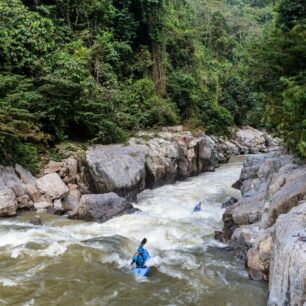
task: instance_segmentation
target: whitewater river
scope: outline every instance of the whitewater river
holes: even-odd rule
[[[222,213],[221,204],[228,196],[239,196],[239,192],[229,187],[239,176],[242,165],[242,158],[237,158],[228,164],[222,166],[213,173],[205,173],[197,177],[153,190],[147,190],[140,194],[137,206],[142,212],[113,219],[103,224],[89,223],[68,220],[64,217],[59,217],[43,214],[41,216],[45,225],[41,227],[30,226],[27,221],[36,213],[25,213],[14,219],[0,220],[0,305],[92,305],[145,306],[166,305],[235,306],[256,306],[265,305],[267,290],[266,283],[249,280],[242,263],[235,259],[230,252],[226,251],[225,246],[213,239],[214,231],[222,228]],[[149,278],[144,280],[136,279],[129,271],[131,256],[144,236],[148,239],[147,247],[152,257],[149,264],[154,267]],[[192,208],[199,200],[203,201],[203,211],[199,213],[192,213]]]

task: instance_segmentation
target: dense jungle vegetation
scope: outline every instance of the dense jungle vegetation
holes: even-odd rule
[[[284,138],[291,149],[306,157],[306,0],[108,0],[0,0],[0,161],[17,161],[35,170],[38,153],[60,141],[71,139],[105,143],[121,141],[134,131],[168,125],[182,123],[191,129],[199,127],[210,133],[227,135],[229,128],[235,125],[249,124],[274,129]]]

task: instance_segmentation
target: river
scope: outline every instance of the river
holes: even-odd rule
[[[139,195],[137,207],[143,212],[119,217],[102,224],[68,220],[64,218],[40,213],[44,226],[36,227],[29,224],[28,220],[37,213],[30,212],[24,213],[13,219],[1,219],[0,224],[0,305],[69,305],[142,306],[169,305],[232,306],[258,306],[265,305],[267,294],[267,284],[249,280],[243,264],[225,249],[225,245],[212,239],[214,231],[222,228],[222,214],[221,203],[229,196],[240,197],[239,192],[230,187],[233,182],[238,179],[242,166],[243,158],[234,158],[230,163],[223,165],[214,172],[208,173],[172,185],[168,185],[152,190],[146,190]],[[129,267],[132,255],[138,244],[145,236],[148,240],[146,246],[151,256],[150,263],[153,267],[150,277],[146,279],[138,279],[130,273]],[[203,204],[203,212],[192,213],[192,208],[200,199]]]

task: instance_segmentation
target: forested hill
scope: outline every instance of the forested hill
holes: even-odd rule
[[[306,9],[305,0],[103,0],[0,0],[0,162],[17,161],[35,170],[38,153],[60,141],[71,139],[105,143],[121,141],[134,131],[166,125],[182,123],[191,129],[202,128],[209,133],[226,134],[230,126],[248,124],[271,128],[279,132],[287,141],[291,148],[306,156],[306,31],[305,26]]]

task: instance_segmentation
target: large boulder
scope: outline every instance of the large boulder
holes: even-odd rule
[[[16,215],[17,205],[16,197],[13,191],[6,186],[3,181],[1,177],[0,179],[0,217],[10,217]]]
[[[68,195],[70,189],[66,186],[57,173],[52,173],[44,176],[38,179],[37,178],[36,185],[37,189],[43,194],[47,195],[51,200],[60,199],[61,199]]]
[[[282,215],[277,219],[275,227],[275,241],[273,250],[273,254],[270,265],[269,299],[267,304],[270,306],[289,305],[305,305],[306,301],[306,231],[306,201],[294,208],[287,214]]]
[[[146,176],[145,163],[145,159],[146,149],[142,146],[133,146],[111,145],[107,146],[101,145],[97,145],[89,148],[86,158],[88,165],[94,191],[98,193],[116,192],[119,195],[131,201],[136,200],[137,194],[145,188],[145,180]]]
[[[87,221],[95,221],[101,223],[106,221],[116,216],[137,211],[137,209],[134,209],[131,203],[130,203],[125,199],[112,192],[111,193],[101,194],[86,194],[81,197],[81,204],[78,209],[78,213],[69,217],[72,218],[79,219]]]

